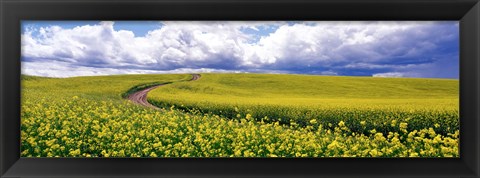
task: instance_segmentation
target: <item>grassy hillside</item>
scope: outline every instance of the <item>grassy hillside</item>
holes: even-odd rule
[[[201,93],[203,97],[205,94],[212,95],[227,95],[231,97],[270,98],[280,97],[289,98],[371,98],[388,99],[399,98],[458,98],[458,80],[442,79],[393,78],[359,77],[332,76],[296,75],[288,74],[202,74],[202,78],[198,81],[190,83],[177,84],[169,88],[174,87],[181,90],[170,90],[168,87],[161,90],[182,94]]]
[[[55,100],[57,98],[66,98],[76,96],[96,100],[111,100],[124,102],[121,95],[133,87],[144,84],[169,82],[187,80],[191,77],[187,74],[177,75],[149,75],[122,75],[83,77],[61,78],[53,78],[41,77],[22,75],[22,95],[25,97],[46,98]]]
[[[257,120],[287,124],[294,122],[303,126],[308,125],[312,119],[328,127],[334,126],[343,119],[354,131],[365,133],[374,128],[386,134],[391,131],[399,131],[389,123],[407,122],[411,126],[409,130],[419,129],[437,126],[436,131],[444,134],[453,132],[458,129],[458,91],[459,87],[458,80],[435,79],[350,77],[264,74],[203,74],[200,80],[193,82],[181,82],[156,89],[149,94],[149,100],[157,105],[165,107],[173,106],[186,110],[196,109],[203,113],[212,113],[231,118],[242,118],[248,115]],[[365,127],[358,123],[362,121],[366,122]]]
[[[200,80],[193,82],[184,82],[164,87],[152,92],[152,96],[158,96],[163,95],[167,98],[175,98],[187,100],[191,99],[206,101],[213,101],[217,103],[226,103],[230,104],[241,103],[249,103],[268,104],[321,106],[338,100],[342,103],[347,100],[361,100],[365,99],[374,102],[377,100],[378,104],[390,104],[390,101],[400,101],[403,99],[417,99],[420,101],[427,99],[458,99],[459,89],[458,80],[436,79],[383,78],[361,77],[312,76],[304,75],[255,74],[203,74]],[[383,100],[390,100],[387,102],[380,102]]]
[[[431,96],[410,102],[411,106],[400,109],[392,105],[383,107],[384,103],[393,103],[398,99],[398,106],[410,103],[398,96],[390,101],[380,101],[375,104],[368,104],[367,100],[377,100],[371,97],[350,99],[339,94],[335,95],[313,89],[301,90],[294,85],[282,86],[285,77],[292,77],[298,83],[303,76],[244,75],[244,84],[231,81],[237,79],[234,75],[204,74],[199,81],[184,82],[192,76],[186,75],[127,75],[63,78],[47,78],[22,75],[21,143],[21,156],[28,157],[275,157],[419,157],[458,157],[458,103],[458,99],[451,93],[437,91],[428,92]],[[173,82],[157,89],[149,95],[159,103],[165,101],[185,109],[191,107],[200,110],[205,113],[194,112],[186,113],[181,110],[169,109],[171,105],[164,103],[169,108],[160,111],[138,106],[122,98],[122,94],[147,84]],[[296,119],[283,124],[274,120],[263,122],[254,121],[256,116],[275,113],[282,118],[294,116],[305,119],[304,125],[298,125]],[[249,83],[257,77],[266,80],[273,80],[268,86],[265,82]],[[344,106],[335,108],[334,102],[325,105],[321,100],[331,100]],[[447,87],[439,80],[438,89],[448,91]],[[311,105],[304,101],[307,97],[319,103]],[[304,86],[311,81],[304,81],[303,88],[314,88],[319,86]],[[356,91],[343,86],[346,93]],[[433,99],[436,92],[440,99]],[[282,89],[268,89],[276,86]],[[229,113],[235,113],[232,120]],[[330,98],[320,98],[330,94]],[[355,105],[343,104],[347,101]],[[266,76],[280,77],[270,79]],[[348,106],[350,110],[340,109]],[[298,99],[294,102],[289,101],[294,98]],[[276,96],[281,98],[272,101]],[[232,103],[241,101],[238,105]],[[424,102],[431,102],[429,106]]]

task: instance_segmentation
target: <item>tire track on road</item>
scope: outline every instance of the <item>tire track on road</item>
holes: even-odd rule
[[[161,109],[157,107],[148,102],[147,98],[148,92],[150,92],[152,90],[165,85],[169,85],[167,84],[159,84],[161,85],[157,85],[146,88],[133,93],[128,96],[127,99],[137,104],[147,107],[155,109]],[[192,74],[192,79],[188,80],[190,81],[194,81],[197,80],[202,76],[199,74]]]

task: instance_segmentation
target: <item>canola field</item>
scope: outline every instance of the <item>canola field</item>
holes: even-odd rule
[[[459,117],[458,80],[319,76],[262,74],[203,74],[198,81],[188,81],[192,75],[184,74],[170,75],[127,75],[92,77],[79,77],[59,79],[28,76],[22,76],[21,145],[21,156],[26,157],[459,157]],[[152,91],[148,95],[149,102],[164,109],[156,110],[136,105],[123,98],[130,93],[150,85],[171,82]]]

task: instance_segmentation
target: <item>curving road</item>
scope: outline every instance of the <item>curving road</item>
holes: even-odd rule
[[[147,101],[147,96],[148,92],[152,90],[161,86],[165,85],[167,84],[160,84],[162,85],[158,85],[147,88],[136,92],[129,95],[127,99],[137,104],[151,108],[155,109],[159,109],[159,108],[151,104]],[[188,81],[193,81],[197,80],[202,76],[199,74],[192,74],[192,78]]]

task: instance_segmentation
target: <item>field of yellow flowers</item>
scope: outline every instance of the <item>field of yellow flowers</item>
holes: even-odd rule
[[[284,104],[270,105],[261,102],[269,99],[258,97],[257,103],[242,102],[228,107],[221,97],[210,103],[211,108],[206,107],[205,103],[199,101],[202,97],[190,101],[178,95],[173,100],[168,100],[164,103],[160,102],[180,87],[179,92],[194,91],[215,95],[216,88],[195,90],[195,83],[208,79],[209,75],[203,75],[199,81],[185,82],[191,75],[128,75],[93,77],[79,77],[60,79],[22,76],[21,145],[21,157],[28,157],[459,157],[459,145],[458,101],[443,92],[441,99],[417,99],[409,102],[399,99],[398,103],[375,103],[368,105],[363,98],[352,99],[350,108],[340,99],[327,105],[313,104],[309,111],[301,99]],[[163,105],[165,109],[157,110],[138,106],[122,98],[132,87],[165,82],[175,83],[153,90],[148,100],[156,101],[158,105]],[[241,90],[229,92],[231,94],[240,93],[237,97],[242,97]],[[161,91],[166,92],[162,99],[159,95]],[[268,109],[276,109],[275,112],[268,112]],[[430,91],[429,95],[435,95],[435,91]],[[296,114],[298,118],[290,117]],[[436,86],[435,80],[432,85]]]

